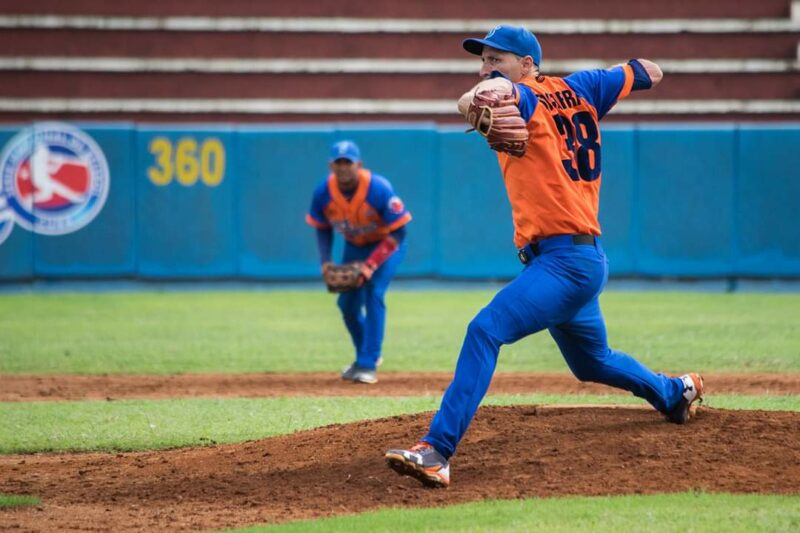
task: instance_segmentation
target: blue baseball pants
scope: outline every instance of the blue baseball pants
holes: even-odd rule
[[[470,322],[457,364],[453,380],[444,394],[440,408],[433,419],[429,432],[422,440],[434,446],[439,453],[448,458],[455,452],[491,382],[501,345],[513,343],[522,338],[545,329],[549,330],[573,374],[580,380],[602,383],[626,390],[647,401],[659,411],[666,412],[675,406],[683,393],[683,385],[680,379],[654,373],[629,355],[609,348],[604,321],[598,298],[607,281],[608,271],[607,260],[598,238],[593,245],[575,245],[569,235],[548,238],[538,243],[540,254],[532,259],[515,279],[497,293],[491,302]]]
[[[362,368],[375,369],[377,360],[380,358],[385,326],[386,312],[384,297],[389,284],[406,253],[406,244],[404,240],[400,246],[373,274],[372,278],[359,289],[342,293],[338,298],[337,302],[356,351],[356,365]],[[344,263],[352,261],[363,261],[370,255],[378,243],[361,247],[346,243],[343,258]]]

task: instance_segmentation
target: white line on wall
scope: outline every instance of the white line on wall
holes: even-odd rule
[[[373,18],[319,17],[286,18],[270,17],[134,17],[112,16],[12,15],[1,15],[0,28],[78,29],[109,30],[170,31],[239,32],[245,31],[270,32],[378,33],[453,33],[476,32],[482,34],[498,24],[507,23],[522,25],[539,34],[567,34],[694,33],[764,33],[800,31],[799,18],[771,19],[645,19],[636,20],[614,19],[399,19]]]
[[[0,98],[0,112],[67,113],[110,113],[139,112],[192,114],[197,113],[287,114],[386,114],[409,115],[413,114],[456,115],[455,101],[446,100],[348,99],[95,99],[37,98]],[[736,113],[761,114],[800,113],[800,101],[794,100],[634,100],[622,102],[614,108],[614,114],[713,114]]]

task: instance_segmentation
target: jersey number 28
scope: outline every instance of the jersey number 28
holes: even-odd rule
[[[570,178],[574,181],[582,180],[587,181],[592,181],[598,178],[601,172],[601,157],[598,126],[591,115],[587,110],[573,114],[571,119],[560,115],[553,116],[559,132],[565,139],[566,146],[573,156],[569,159],[561,161]]]

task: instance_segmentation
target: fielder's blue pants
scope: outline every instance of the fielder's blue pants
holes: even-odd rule
[[[406,244],[404,240],[400,246],[374,273],[371,279],[360,288],[340,294],[337,302],[356,351],[356,365],[362,368],[375,369],[377,360],[380,358],[385,326],[386,312],[384,296],[393,277],[406,252]],[[361,247],[346,243],[342,262],[363,261],[368,257],[377,245],[377,243]]]
[[[553,237],[539,242],[540,255],[532,259],[512,282],[498,292],[494,298],[469,324],[452,382],[444,394],[440,409],[434,417],[429,432],[422,440],[431,444],[445,457],[450,457],[455,451],[488,388],[495,370],[500,347],[547,328],[573,373],[579,380],[602,383],[626,390],[646,400],[659,411],[666,412],[675,406],[684,392],[681,380],[653,372],[627,354],[610,349],[598,298],[607,281],[608,272],[607,259],[597,238],[595,245],[574,245],[570,235]]]

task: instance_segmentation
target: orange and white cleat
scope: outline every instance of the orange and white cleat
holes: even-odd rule
[[[684,391],[680,400],[673,410],[665,414],[666,419],[670,422],[678,424],[685,424],[695,413],[697,407],[692,405],[697,401],[702,403],[704,392],[704,384],[702,376],[697,373],[691,373],[680,377],[684,385]]]
[[[425,442],[421,442],[409,449],[391,449],[386,452],[385,456],[388,466],[401,475],[413,476],[426,486],[437,488],[446,488],[450,482],[450,471],[449,462],[431,445]]]

